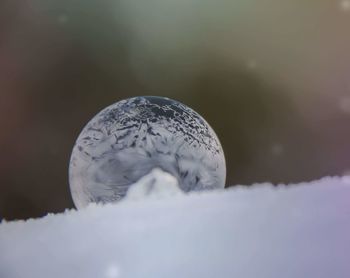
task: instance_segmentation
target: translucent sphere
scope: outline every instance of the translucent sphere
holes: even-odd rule
[[[181,190],[185,192],[221,188],[225,188],[226,168],[224,155],[222,147],[215,133],[208,123],[197,113],[185,105],[173,100],[162,97],[146,97],[136,97],[120,101],[106,108],[96,115],[84,128],[78,138],[73,149],[70,163],[69,174],[71,192],[76,208],[82,208],[92,202],[99,203],[115,202],[123,198],[131,185],[150,172],[155,168],[159,168],[177,178]]]

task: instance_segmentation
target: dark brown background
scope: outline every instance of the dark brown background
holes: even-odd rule
[[[350,66],[349,51],[350,4],[345,1],[279,1],[275,0],[251,1],[160,1],[123,0],[119,1],[47,1],[1,0],[0,5],[0,218],[13,219],[43,216],[49,212],[58,212],[73,206],[69,190],[67,175],[70,153],[77,135],[89,119],[106,106],[121,99],[138,95],[161,95],[180,100],[202,114],[215,129],[224,147],[228,168],[227,185],[250,184],[257,182],[290,183],[315,179],[328,175],[346,174],[350,168],[349,146],[350,132]]]

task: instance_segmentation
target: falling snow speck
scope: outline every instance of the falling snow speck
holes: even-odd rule
[[[258,66],[257,61],[255,60],[249,60],[247,63],[247,68],[250,70],[255,70]]]
[[[343,96],[345,97],[340,97],[338,101],[338,103],[340,111],[344,113],[345,114],[350,114],[350,96]]]
[[[350,0],[343,0],[341,1],[340,2],[340,6],[341,10],[349,12],[350,10]]]
[[[280,156],[282,155],[284,151],[284,147],[283,145],[279,143],[276,143],[271,146],[271,151],[272,155],[276,156]]]
[[[60,24],[64,24],[68,22],[68,16],[66,14],[62,14],[58,17],[58,21]]]

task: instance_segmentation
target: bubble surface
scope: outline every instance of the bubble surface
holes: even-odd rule
[[[215,133],[208,123],[197,113],[182,103],[163,97],[136,97],[120,101],[106,108],[96,115],[83,129],[76,142],[72,153],[69,170],[70,187],[74,203],[77,208],[83,208],[92,202],[97,203],[103,203],[116,202],[125,196],[129,187],[154,169],[158,168],[173,175],[177,180],[182,191],[186,192],[220,188],[225,188],[226,168],[224,155],[222,147]]]

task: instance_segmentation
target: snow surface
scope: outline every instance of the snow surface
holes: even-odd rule
[[[208,277],[221,277],[318,278],[350,278],[350,178],[343,178],[325,178],[316,182],[286,187],[282,185],[275,188],[268,184],[191,194],[176,194],[171,196],[152,194],[153,198],[134,198],[147,192],[135,189],[136,194],[117,204],[104,206],[94,205],[78,211],[73,210],[57,215],[49,214],[45,218],[25,221],[3,222],[0,226],[0,278],[46,278],[81,277],[86,278],[149,277],[153,278]]]

